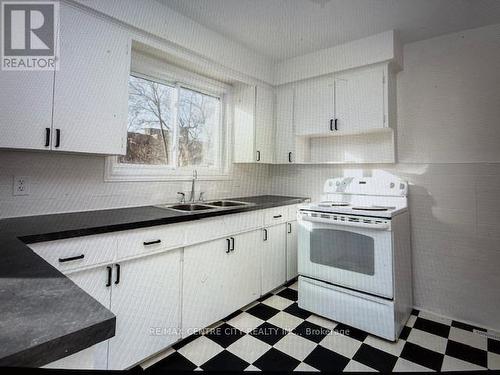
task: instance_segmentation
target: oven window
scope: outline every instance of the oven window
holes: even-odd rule
[[[329,229],[315,229],[311,232],[310,239],[310,261],[314,263],[368,275],[374,275],[374,241],[372,237],[346,231]]]

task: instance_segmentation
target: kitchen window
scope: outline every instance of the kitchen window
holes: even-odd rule
[[[125,155],[111,158],[107,161],[106,176],[108,180],[181,180],[191,178],[195,169],[201,179],[213,179],[228,178],[229,171],[225,106],[226,91],[219,88],[206,90],[206,81],[199,80],[199,88],[196,81],[191,75],[183,81],[181,73],[176,76],[174,70],[174,74],[153,76],[133,71],[129,78],[129,86],[127,148]],[[153,69],[143,69],[148,73],[157,72]]]

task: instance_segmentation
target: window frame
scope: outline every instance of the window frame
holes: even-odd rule
[[[173,165],[147,165],[118,163],[118,156],[110,156],[105,158],[105,181],[183,181],[192,179],[193,171],[197,171],[198,180],[227,180],[232,178],[231,149],[230,145],[231,133],[230,123],[231,119],[230,107],[231,93],[231,86],[180,68],[167,63],[154,57],[133,51],[130,75],[136,77],[156,82],[173,87],[178,91],[181,87],[206,95],[218,98],[220,102],[218,153],[219,166],[215,168],[199,167],[194,166],[186,167],[177,167],[178,129],[177,113],[173,137],[174,150],[173,157],[174,161]]]

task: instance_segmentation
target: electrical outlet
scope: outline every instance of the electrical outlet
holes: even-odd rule
[[[17,176],[15,176],[14,179],[13,190],[13,194],[14,196],[18,196],[29,195],[30,193],[30,182],[29,177]]]

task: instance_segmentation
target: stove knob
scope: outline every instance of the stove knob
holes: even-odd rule
[[[392,183],[391,181],[390,186],[391,189],[395,187],[395,185],[393,181]]]

